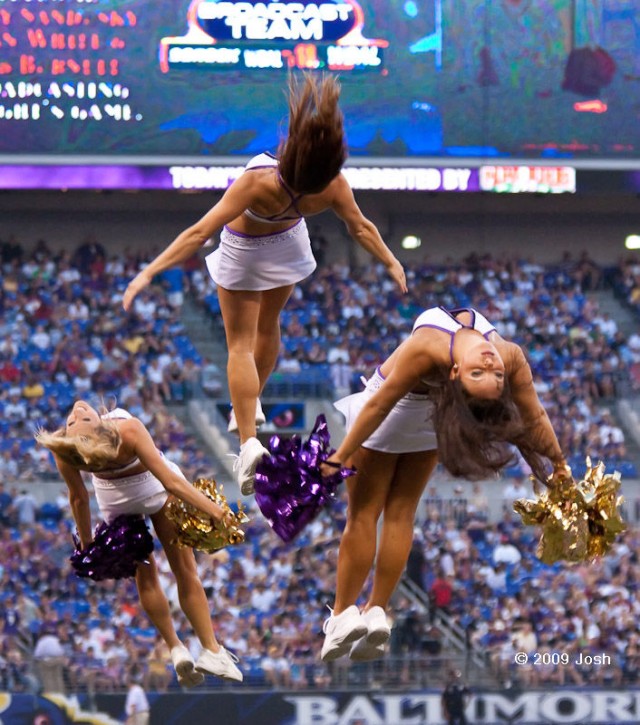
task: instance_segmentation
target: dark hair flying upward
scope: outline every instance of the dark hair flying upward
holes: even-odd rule
[[[321,192],[340,172],[347,158],[347,153],[343,125],[343,116],[338,104],[341,86],[334,76],[323,76],[319,79],[310,74],[305,74],[302,83],[292,75],[289,80],[289,125],[287,138],[281,143],[278,154],[280,175],[285,184],[299,194],[309,194]]]

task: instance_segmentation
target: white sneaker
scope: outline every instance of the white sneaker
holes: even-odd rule
[[[246,440],[241,446],[239,455],[234,464],[234,468],[242,494],[246,496],[254,494],[255,473],[257,465],[265,455],[269,455],[269,451],[263,446],[257,438],[251,437]]]
[[[387,621],[386,614],[383,608],[378,606],[374,606],[361,615],[367,626],[367,633],[352,645],[349,655],[350,659],[358,661],[367,661],[377,659],[383,656],[385,652],[385,645],[389,639],[391,631]]]
[[[266,420],[266,417],[263,411],[260,400],[258,398],[256,406],[256,413],[255,420],[256,428],[264,424]],[[238,431],[238,427],[235,413],[232,408],[231,412],[228,425],[228,432],[232,433]]]
[[[338,615],[332,615],[326,619],[323,626],[325,638],[321,652],[321,659],[326,662],[332,661],[347,654],[350,649],[352,643],[367,634],[368,628],[357,606],[352,605]]]
[[[215,653],[207,649],[202,650],[195,665],[196,670],[200,673],[206,674],[210,674],[234,681],[243,682],[243,674],[236,665],[238,658],[220,645],[220,650]]]
[[[370,661],[382,658],[385,653],[385,645],[383,644],[373,645],[368,642],[366,636],[364,636],[354,643],[351,647],[349,654],[349,658],[354,661],[364,662],[365,661]]]
[[[190,688],[201,684],[204,680],[204,676],[195,670],[194,661],[189,651],[184,645],[180,644],[172,648],[170,652],[174,668],[176,672],[179,685],[183,687]]]

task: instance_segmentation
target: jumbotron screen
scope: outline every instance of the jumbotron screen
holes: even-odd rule
[[[640,0],[265,0],[0,0],[0,162],[13,163],[17,157],[61,157],[91,163],[107,157],[126,164],[129,160],[198,159],[203,163],[275,149],[286,126],[286,86],[289,72],[332,72],[340,75],[350,156],[412,161],[421,157],[454,158],[586,159],[625,160],[640,158]]]

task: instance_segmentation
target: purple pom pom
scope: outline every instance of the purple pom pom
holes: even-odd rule
[[[329,476],[322,477],[319,466],[335,452],[330,447],[330,438],[325,416],[320,414],[308,439],[303,442],[297,435],[284,439],[276,435],[271,437],[268,447],[270,458],[264,457],[257,467],[255,481],[255,498],[259,508],[276,534],[285,542],[290,542],[314,519],[325,506],[335,499],[337,487],[348,477],[354,474],[353,469],[341,468]]]
[[[154,548],[153,538],[143,518],[139,516],[120,515],[110,524],[103,522],[96,527],[93,541],[84,549],[80,549],[80,540],[74,533],[73,537],[76,549],[70,558],[71,565],[77,575],[99,581],[134,577],[138,563],[147,563]]]

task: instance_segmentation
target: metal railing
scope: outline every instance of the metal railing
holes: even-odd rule
[[[437,656],[413,652],[389,654],[379,660],[367,662],[353,662],[346,657],[327,664],[321,662],[316,655],[292,658],[286,667],[272,671],[247,657],[240,657],[239,665],[244,673],[243,687],[259,690],[325,690],[329,688],[351,691],[373,690],[402,691],[442,686],[452,668],[468,673],[466,656],[456,651],[448,651]],[[92,697],[100,694],[124,692],[133,671],[127,662],[95,662],[88,664],[86,658],[72,659],[66,658],[36,659],[32,658],[22,672],[21,680],[11,679],[11,692],[37,694],[44,692],[67,695],[86,694]],[[138,663],[134,667],[136,675],[147,692],[176,692],[180,690],[172,668],[168,663],[166,670]],[[196,691],[214,691],[231,687],[227,681],[208,676]]]
[[[453,649],[465,658],[469,658],[477,668],[486,669],[486,660],[480,653],[469,647],[467,635],[464,629],[451,617],[440,609],[436,609],[433,618],[433,622],[443,635],[443,645]],[[419,604],[425,613],[430,611],[431,604],[427,592],[405,575],[400,584],[400,590],[415,604]]]

